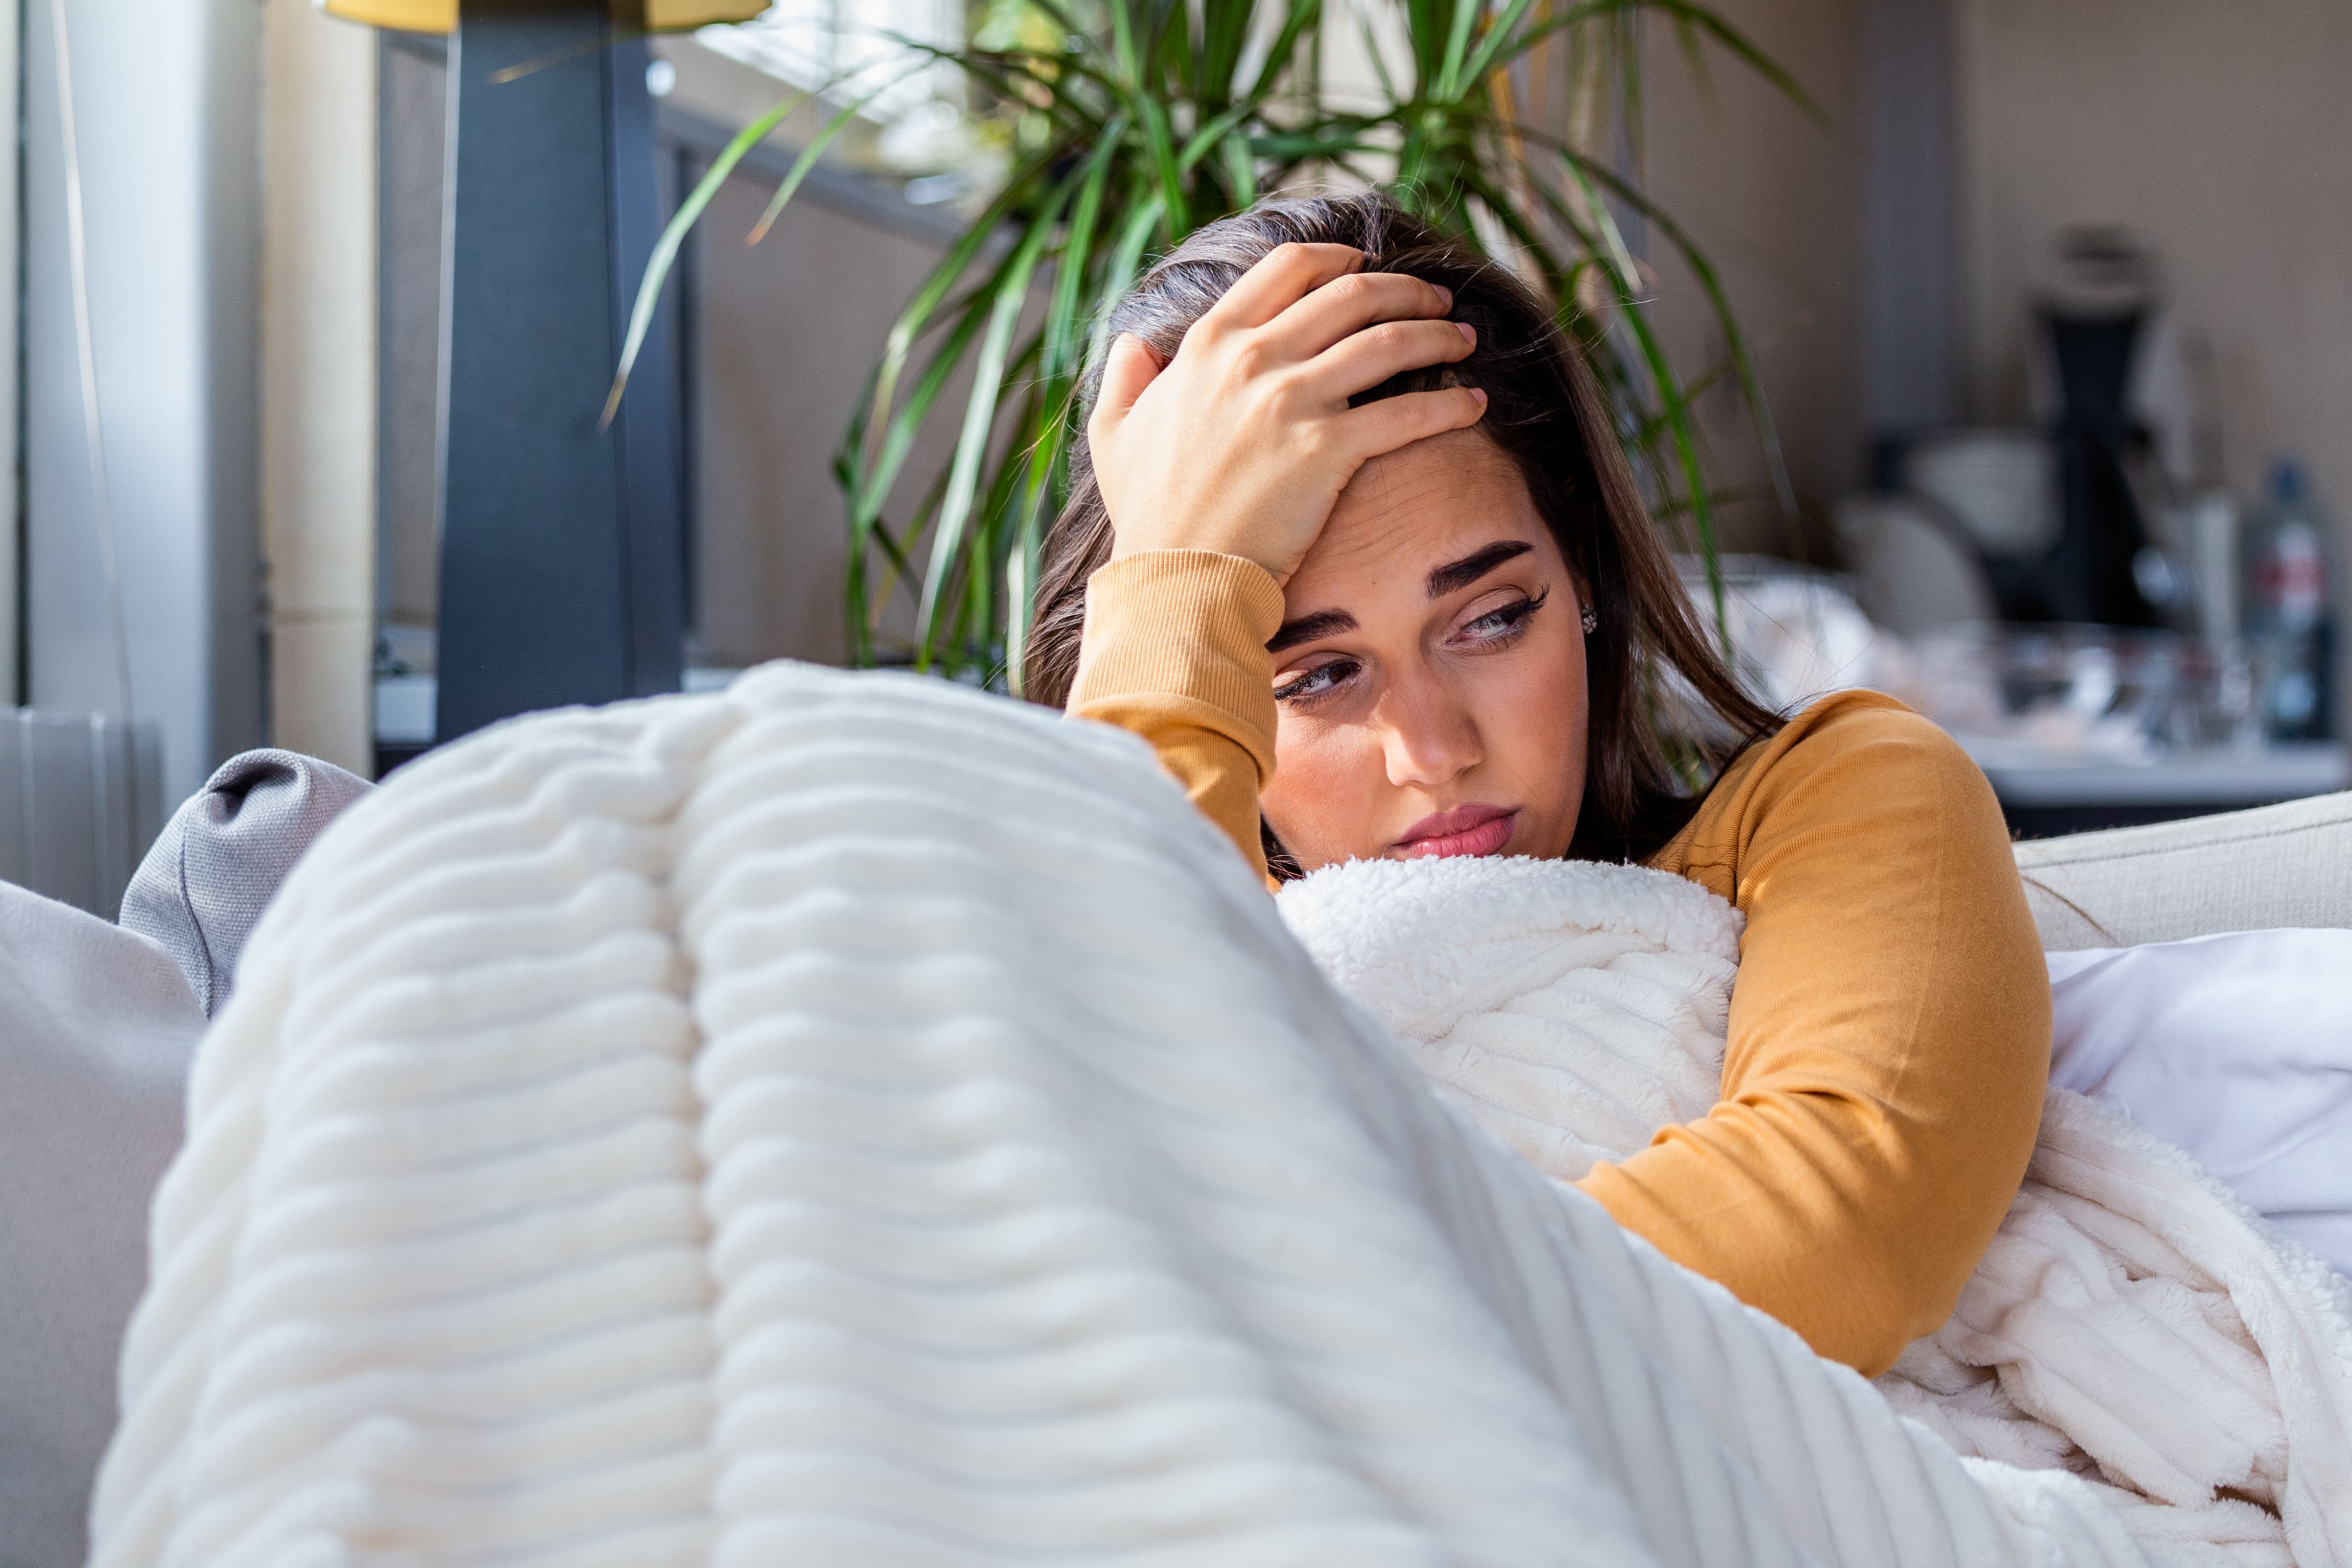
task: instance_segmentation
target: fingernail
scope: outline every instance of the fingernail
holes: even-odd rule
[[[1467,323],[1458,322],[1455,325],[1466,342],[1475,345],[1476,336],[1475,329]]]
[[[1443,285],[1433,285],[1442,296],[1444,307],[1450,311],[1454,296],[1453,290]]]
[[[1469,391],[1475,403],[1483,409],[1488,402],[1488,395],[1485,390],[1472,386]]]

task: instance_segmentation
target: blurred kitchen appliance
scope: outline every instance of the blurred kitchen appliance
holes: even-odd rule
[[[2061,532],[2062,507],[2056,447],[2042,430],[1994,428],[1943,431],[1922,436],[1911,444],[1901,468],[1901,488],[1930,509],[1947,529],[1978,557],[1998,619],[2042,622],[2058,617],[2046,585],[2052,554]]]
[[[2332,792],[2352,784],[2352,758],[2339,742],[2266,740],[2257,701],[2261,672],[2245,641],[2214,644],[2165,631],[2080,625],[1978,626],[1944,626],[1910,644],[1913,665],[1880,684],[1948,731],[1988,774],[2013,834],[2040,837],[2171,820]]]
[[[2177,596],[2175,574],[2152,550],[2131,470],[2147,468],[2150,453],[2150,436],[2128,407],[2134,361],[2158,294],[2154,259],[2126,231],[2084,227],[2061,236],[2054,268],[2042,289],[2037,315],[2056,375],[2062,404],[2052,435],[2057,467],[2061,527],[2039,574],[2040,604],[2022,605],[2007,617],[2153,628],[2165,625],[2164,607]]]
[[[1914,495],[1891,490],[1847,497],[1836,509],[1833,525],[1855,582],[1855,597],[1873,623],[1902,637],[1915,637],[1948,625],[1995,620],[1998,611],[1982,554],[1966,530],[1954,524],[1949,510]]]
[[[1945,554],[1914,535],[1929,527],[1975,561],[1999,620],[2214,632],[2200,621],[2199,582],[2188,566],[2194,546],[2173,538],[2179,478],[2167,470],[2141,410],[2151,368],[2179,367],[2178,335],[2151,330],[2158,301],[2155,259],[2129,234],[2107,227],[2063,234],[2034,289],[2034,368],[2040,426],[1909,431],[1882,438],[1874,461],[1878,510],[1901,512],[1891,520],[1858,511],[1846,542],[1865,579],[1865,602],[1895,598],[1863,558],[1895,548],[1906,561]],[[1974,594],[1953,583],[1930,596],[1958,606]],[[2157,399],[2166,428],[2179,423],[2177,397]],[[1937,581],[1952,576],[1938,560]]]
[[[2054,624],[1950,626],[1918,640],[1914,684],[1904,695],[1967,745],[1981,763],[2061,765],[2088,761],[2146,764],[2206,748],[2241,749],[2250,741],[2251,684],[2243,671],[2219,666],[2202,643],[2164,631]]]

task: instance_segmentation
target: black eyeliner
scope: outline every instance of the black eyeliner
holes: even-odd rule
[[[1277,702],[1295,700],[1315,701],[1329,695],[1336,687],[1301,699],[1294,698],[1299,689],[1317,676],[1343,664],[1351,664],[1356,661],[1346,659],[1338,659],[1329,664],[1321,665],[1302,674],[1296,679],[1274,689],[1273,696]]]
[[[1503,606],[1474,619],[1470,624],[1474,626],[1492,620],[1496,616],[1507,616],[1510,617],[1502,626],[1503,631],[1517,631],[1547,603],[1551,589],[1548,584],[1539,594],[1523,599],[1513,605]]]

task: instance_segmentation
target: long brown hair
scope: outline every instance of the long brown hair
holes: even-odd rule
[[[1164,361],[1174,355],[1187,330],[1254,264],[1284,242],[1342,243],[1366,252],[1368,270],[1409,274],[1453,289],[1453,317],[1477,329],[1477,348],[1463,363],[1403,374],[1356,398],[1357,403],[1444,385],[1473,385],[1489,396],[1480,428],[1511,458],[1597,613],[1599,630],[1588,640],[1589,731],[1584,803],[1570,853],[1580,859],[1643,859],[1689,819],[1697,801],[1670,756],[1662,708],[1698,707],[1686,743],[1701,773],[1711,774],[1741,746],[1779,728],[1780,720],[1741,690],[1702,627],[1646,513],[1623,451],[1585,363],[1542,304],[1505,269],[1452,243],[1379,194],[1272,200],[1199,230],[1150,271],[1111,313],[1108,335],[1136,333]],[[1076,670],[1088,577],[1109,558],[1113,535],[1082,434],[1071,451],[1071,496],[1045,542],[1024,671],[1024,693],[1046,705],[1064,706]],[[1089,413],[1100,384],[1097,365],[1082,391]],[[1280,875],[1287,857],[1269,854]]]

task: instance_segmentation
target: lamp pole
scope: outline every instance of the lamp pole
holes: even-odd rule
[[[450,53],[451,127],[446,190],[440,463],[440,553],[436,739],[445,742],[513,713],[677,689],[683,657],[683,554],[666,334],[652,331],[617,420],[605,431],[596,422],[622,344],[626,311],[661,225],[645,33],[608,0],[462,0]]]

